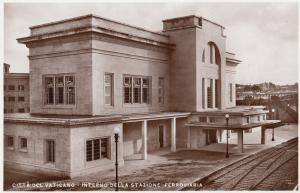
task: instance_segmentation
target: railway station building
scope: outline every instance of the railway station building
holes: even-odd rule
[[[147,159],[147,153],[162,148],[169,147],[172,153],[180,149],[194,149],[221,141],[221,136],[226,128],[225,114],[230,114],[229,128],[239,133],[239,146],[242,150],[244,130],[248,130],[254,127],[261,127],[263,144],[264,129],[274,127],[279,121],[266,120],[267,111],[260,107],[236,108],[235,103],[235,83],[236,68],[241,62],[235,55],[226,50],[226,37],[223,26],[209,20],[194,15],[164,20],[162,32],[154,32],[94,15],[86,15],[78,17],[30,27],[30,36],[18,39],[19,43],[25,44],[29,51],[30,72],[29,77],[30,91],[30,113],[16,114],[6,114],[4,119],[5,149],[4,154],[5,166],[73,177],[115,167],[115,156],[114,128],[120,128],[118,147],[119,163],[124,165],[124,158],[136,154],[141,154],[141,159]]]

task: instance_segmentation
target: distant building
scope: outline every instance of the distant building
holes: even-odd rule
[[[30,112],[29,97],[29,74],[27,73],[10,73],[9,69],[10,65],[4,63],[4,113],[26,113]]]

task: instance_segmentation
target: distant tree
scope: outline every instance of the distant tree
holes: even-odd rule
[[[260,92],[261,90],[259,86],[258,85],[254,85],[251,87],[251,91],[254,92]]]

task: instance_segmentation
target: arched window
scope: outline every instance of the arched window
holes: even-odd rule
[[[215,43],[211,42],[208,42],[209,54],[209,60],[211,64],[215,64],[220,65],[221,63],[221,59],[219,50]]]

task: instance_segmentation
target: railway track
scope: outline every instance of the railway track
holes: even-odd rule
[[[284,190],[293,189],[297,183],[298,177],[298,138],[294,138],[286,142],[271,148],[264,150],[225,167],[196,182],[198,184],[202,183],[202,187],[197,189],[187,188],[182,190]]]

